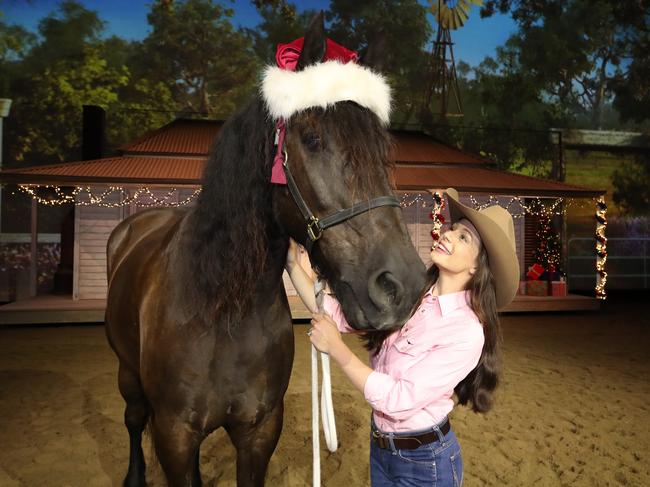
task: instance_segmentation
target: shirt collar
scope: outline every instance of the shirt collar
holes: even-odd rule
[[[431,302],[437,301],[442,315],[446,315],[460,308],[469,308],[470,296],[470,292],[466,290],[458,292],[435,296],[433,296],[433,290],[435,287],[435,283],[424,296],[424,300]]]

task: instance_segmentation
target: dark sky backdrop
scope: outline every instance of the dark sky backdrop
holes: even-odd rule
[[[494,55],[496,47],[503,44],[516,27],[510,16],[496,15],[487,19],[480,19],[478,7],[473,5],[469,20],[464,27],[451,33],[454,43],[455,58],[476,66],[488,55]],[[146,19],[150,0],[82,0],[81,3],[90,9],[98,11],[102,19],[107,22],[106,32],[128,39],[141,39],[146,36],[149,28]],[[0,8],[6,22],[19,24],[36,33],[39,20],[56,9],[60,0],[0,0]],[[251,0],[239,0],[235,2],[222,2],[233,7],[235,12],[234,25],[253,27],[259,23],[260,18]],[[295,3],[301,11],[308,9],[327,9],[329,0],[302,0]],[[433,23],[433,16],[428,17]],[[426,5],[427,1],[420,1]]]

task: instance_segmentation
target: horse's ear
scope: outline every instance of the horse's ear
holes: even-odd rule
[[[296,71],[300,71],[308,66],[322,61],[326,51],[326,39],[324,25],[324,15],[322,11],[314,16],[305,34],[303,47],[296,66]]]
[[[366,49],[360,59],[360,64],[368,67],[377,72],[382,72],[385,66],[387,41],[385,35],[381,34],[375,36]]]

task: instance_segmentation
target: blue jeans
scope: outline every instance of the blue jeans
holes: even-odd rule
[[[373,440],[371,431],[370,465],[371,487],[386,487],[390,486],[411,487],[421,486],[434,487],[461,487],[463,475],[463,465],[459,443],[454,433],[452,429],[441,439],[412,450],[391,448],[382,450]],[[439,439],[442,435],[437,425],[432,428],[424,431],[392,434],[396,438],[403,436],[411,436],[433,430],[437,431]]]

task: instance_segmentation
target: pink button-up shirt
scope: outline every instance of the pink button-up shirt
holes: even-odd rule
[[[484,342],[483,327],[468,304],[469,293],[465,291],[433,297],[431,289],[425,296],[414,314],[401,329],[390,335],[384,342],[379,352],[370,359],[373,370],[364,385],[364,396],[373,409],[375,425],[381,430],[387,432],[398,432],[423,430],[441,422],[452,409],[454,404],[452,397],[455,386],[473,370],[479,361]],[[341,332],[349,332],[353,330],[348,324],[337,300],[326,294],[323,301],[324,311],[332,317]]]

